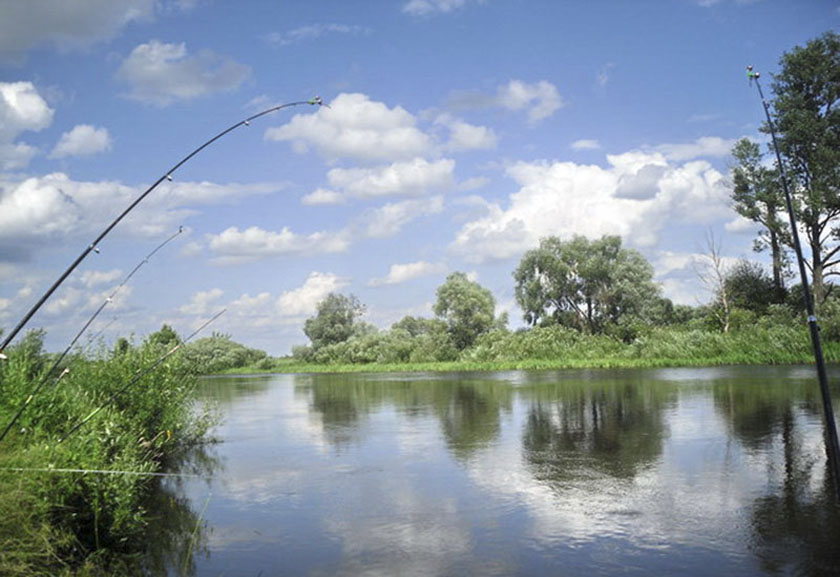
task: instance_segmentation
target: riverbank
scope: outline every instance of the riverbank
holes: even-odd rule
[[[814,361],[808,329],[787,326],[753,327],[726,334],[712,331],[658,329],[627,343],[602,335],[583,335],[558,328],[536,329],[525,332],[501,332],[484,336],[475,347],[462,352],[457,360],[413,362],[346,362],[312,363],[289,357],[265,359],[258,364],[218,371],[213,374],[308,373],[484,371],[507,370],[544,370],[594,368],[641,368],[752,365],[808,364]],[[830,341],[822,343],[827,362],[840,362],[840,343]]]
[[[4,428],[40,381],[44,383],[0,444],[0,575],[21,576],[122,575],[143,574],[133,566],[142,553],[150,520],[145,504],[162,471],[168,470],[190,448],[203,441],[214,420],[209,413],[194,410],[195,375],[177,356],[156,365],[165,349],[150,343],[91,358],[72,358],[59,380],[48,372],[54,358],[42,351],[41,338],[36,333],[8,351],[8,360],[0,364],[0,421]],[[156,370],[139,378],[152,365]]]

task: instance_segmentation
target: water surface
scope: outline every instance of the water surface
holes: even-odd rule
[[[200,518],[199,531],[191,541],[192,560],[169,554],[170,574],[271,576],[278,575],[830,575],[840,572],[840,515],[832,500],[822,440],[821,408],[813,369],[805,366],[697,369],[358,375],[282,375],[208,379],[202,382],[202,398],[218,402],[225,422],[215,431],[220,443],[193,457],[204,477],[171,481],[167,487],[182,526]]]

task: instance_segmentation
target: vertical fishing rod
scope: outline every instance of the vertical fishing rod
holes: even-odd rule
[[[759,81],[760,75],[751,65],[746,68],[751,84],[754,80],[759,93],[765,113],[777,162],[787,210],[790,222],[795,254],[797,258],[808,321],[823,405],[826,431],[826,450],[834,480],[834,486],[838,498],[840,498],[840,448],[829,386],[819,332],[819,328],[810,289],[799,237],[787,176],[778,145],[775,126],[771,117],[770,110]]]
[[[81,253],[57,279],[54,283],[23,317],[4,339],[0,345],[0,355],[31,318],[54,292],[88,255],[92,251],[98,251],[98,245],[124,218],[164,180],[172,181],[172,175],[175,171],[205,148],[230,132],[243,125],[249,126],[251,121],[263,116],[282,109],[306,104],[324,106],[323,100],[317,96],[308,100],[288,103],[272,107],[242,120],[219,133],[198,147],[177,163],[159,178],[138,197],[103,230]]]
[[[75,425],[56,442],[61,443],[85,424],[97,414],[116,400],[122,394],[132,386],[154,370],[196,335],[227,311],[224,309],[205,322],[191,334],[179,343],[173,347],[149,366],[137,372],[134,377],[127,382],[122,388],[110,395],[106,401],[95,409],[83,419]]]
[[[54,362],[50,369],[45,373],[20,406],[0,435],[0,443],[5,438],[27,407],[31,403],[72,348],[107,305],[112,302],[115,297],[141,267],[145,264],[158,252],[183,232],[183,227],[179,227],[178,231],[172,235],[159,245],[141,261],[134,268],[111,293],[95,311],[65,349]],[[65,369],[54,382],[56,383],[69,371]]]

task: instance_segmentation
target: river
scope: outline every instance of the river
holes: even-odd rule
[[[172,575],[224,576],[335,575],[828,575],[840,573],[840,517],[826,469],[819,395],[812,367],[726,367],[718,368],[419,374],[286,375],[203,379],[201,399],[218,404],[223,421],[214,432],[220,442],[196,451],[178,470],[187,476],[167,480],[152,507],[158,519],[162,544],[149,544],[148,567]],[[831,367],[831,382],[840,382],[840,369]]]

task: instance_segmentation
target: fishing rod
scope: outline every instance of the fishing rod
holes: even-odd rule
[[[835,492],[840,499],[840,448],[825,363],[819,332],[820,331],[809,286],[805,263],[802,252],[785,166],[782,160],[777,140],[775,124],[772,119],[769,106],[765,98],[759,80],[761,74],[750,65],[747,69],[747,75],[751,83],[754,81],[759,93],[765,113],[779,170],[780,177],[791,228],[793,243],[801,279],[804,303],[808,317],[808,322],[823,405],[826,430],[826,451],[834,479]]]
[[[178,231],[161,243],[142,260],[133,269],[101,304],[95,311],[49,369],[44,374],[20,406],[0,435],[0,443],[5,438],[27,407],[34,399],[76,343],[105,308],[143,265],[147,263],[158,252],[183,232],[182,225]],[[70,370],[66,369],[55,379],[54,384],[58,383]]]
[[[95,409],[73,427],[56,442],[61,443],[78,430],[89,421],[97,414],[112,403],[122,394],[148,374],[152,372],[169,357],[179,350],[190,340],[210,324],[227,311],[223,309],[201,325],[198,329],[157,359],[149,366],[139,371],[121,388],[110,395],[106,401]]]
[[[287,108],[303,105],[323,106],[325,105],[321,97],[317,96],[308,100],[292,102],[274,106],[240,121],[217,134],[192,151],[161,176],[138,197],[103,230],[81,253],[57,279],[54,283],[31,308],[0,344],[0,354],[1,356],[8,345],[54,292],[90,253],[92,251],[99,252],[98,244],[143,200],[160,184],[165,180],[171,181],[173,173],[189,160],[214,142],[241,126],[250,126],[250,122],[265,115]]]

